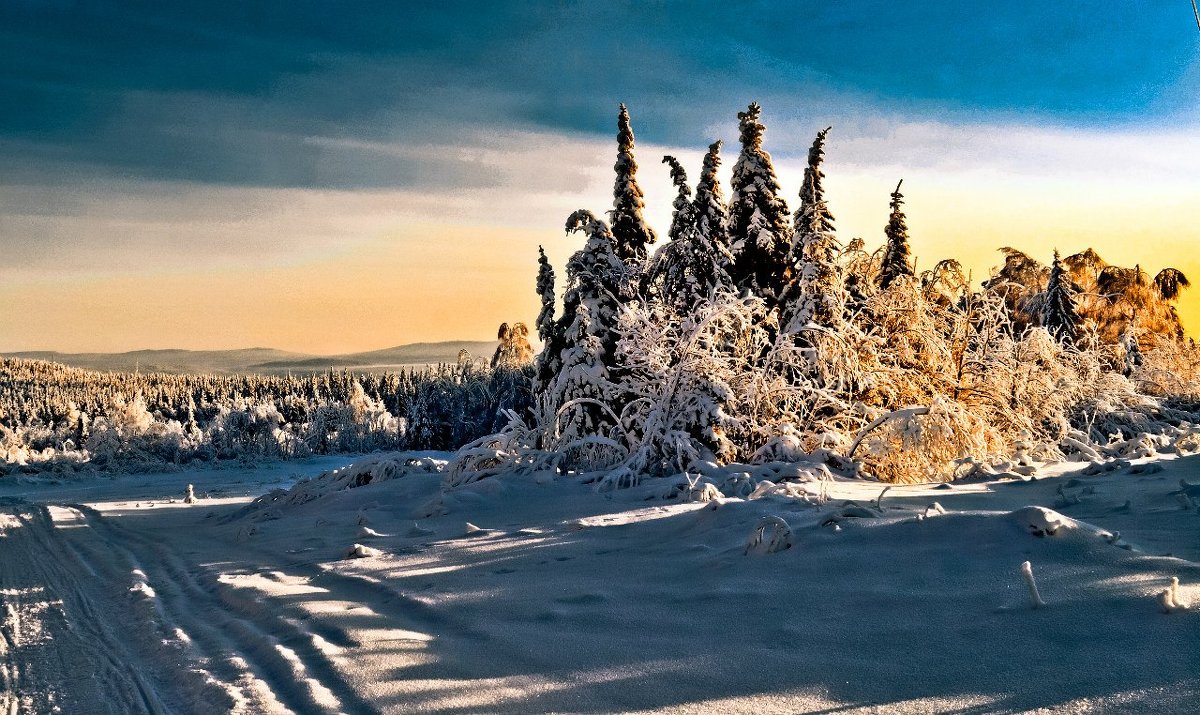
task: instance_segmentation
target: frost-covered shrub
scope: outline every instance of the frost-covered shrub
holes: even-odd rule
[[[618,242],[593,214],[579,210],[568,219],[568,229],[584,231],[588,241],[568,265],[569,283],[562,315],[552,326],[539,318],[547,347],[538,358],[537,409],[508,426],[501,447],[485,438],[464,452],[449,482],[460,483],[523,464],[551,465],[614,486],[634,484],[646,476],[669,476],[711,463],[793,461],[896,481],[938,480],[978,465],[1009,463],[1028,469],[1031,461],[1158,449],[1162,444],[1142,445],[1142,434],[1171,432],[1176,424],[1198,421],[1200,354],[1179,340],[1172,303],[1188,279],[1168,268],[1151,283],[1140,270],[1110,267],[1090,250],[1055,262],[1053,271],[1019,250],[1005,249],[1005,267],[977,288],[954,259],[914,276],[899,184],[893,193],[885,245],[871,254],[859,238],[842,247],[824,197],[821,168],[827,130],[820,132],[810,151],[798,213],[789,217],[764,144],[759,106],[739,115],[742,144],[728,208],[715,181],[716,149],[711,147],[693,203],[682,164],[667,156],[676,188],[670,243],[643,264],[614,258]],[[550,271],[542,255],[538,286],[543,316],[555,315]],[[632,144],[620,150],[632,162]]]

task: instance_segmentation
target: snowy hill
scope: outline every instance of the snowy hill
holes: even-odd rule
[[[266,348],[202,351],[172,349],[140,350],[118,353],[66,353],[51,351],[31,351],[4,353],[0,355],[28,359],[44,360],[92,370],[128,372],[203,373],[262,373],[307,372],[331,369],[379,369],[456,362],[460,350],[465,349],[476,357],[490,358],[497,343],[493,341],[454,341],[406,344],[373,351],[322,356]]]
[[[458,341],[413,343],[372,351],[330,356],[315,356],[266,361],[253,364],[248,367],[257,372],[269,372],[317,370],[337,368],[379,369],[456,362],[460,351],[465,350],[475,358],[490,359],[498,342],[493,341]]]

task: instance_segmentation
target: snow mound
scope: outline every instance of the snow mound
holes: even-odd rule
[[[1030,506],[1014,511],[1011,515],[1016,522],[1034,536],[1039,537],[1054,536],[1064,530],[1072,530],[1077,528],[1078,523],[1074,520],[1048,508],[1036,506]]]
[[[793,533],[788,523],[779,516],[765,516],[760,520],[751,533],[745,548],[745,554],[772,554],[792,547]]]
[[[344,558],[350,559],[374,557],[382,555],[383,551],[359,544],[354,544],[346,551]]]
[[[324,472],[310,479],[302,479],[289,489],[275,489],[259,497],[233,515],[230,519],[253,518],[278,518],[278,507],[297,507],[323,498],[331,494],[368,485],[397,479],[414,474],[441,474],[445,468],[447,461],[430,457],[416,457],[410,454],[394,454],[374,455],[344,467]]]
[[[1037,506],[1028,506],[1009,513],[1010,518],[1018,525],[1032,535],[1039,538],[1052,537],[1061,537],[1074,534],[1088,538],[1100,539],[1110,544],[1126,550],[1133,550],[1132,546],[1123,540],[1119,531],[1109,531],[1089,523],[1073,519],[1049,508]]]

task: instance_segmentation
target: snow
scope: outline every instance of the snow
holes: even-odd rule
[[[447,489],[445,453],[376,455],[355,465],[337,457],[244,470],[191,471],[56,483],[0,480],[0,712],[532,712],[1192,712],[1200,694],[1200,512],[1184,498],[1197,489],[1200,456],[1156,455],[1089,469],[1086,462],[1052,464],[942,485],[887,485],[774,466],[721,468],[602,493],[580,478],[509,472]],[[196,503],[182,499],[193,483]]]

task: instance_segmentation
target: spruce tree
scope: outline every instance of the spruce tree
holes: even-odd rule
[[[1042,299],[1040,322],[1061,344],[1073,344],[1079,337],[1081,320],[1076,310],[1075,299],[1078,290],[1067,274],[1056,250],[1045,292]]]
[[[668,155],[663,157],[662,162],[669,165],[671,170],[670,174],[673,183],[677,191],[677,195],[672,204],[673,208],[672,222],[669,231],[669,239],[673,241],[689,239],[697,227],[697,208],[691,199],[691,189],[687,182],[686,171],[675,157]]]
[[[543,247],[539,245],[538,271],[536,282],[536,290],[541,302],[541,307],[536,322],[536,328],[540,339],[545,346],[553,342],[555,335],[555,273],[547,258]]]
[[[677,190],[670,233],[671,243],[664,246],[656,253],[650,273],[662,298],[680,314],[687,313],[714,292],[718,286],[728,286],[728,278],[723,267],[729,255],[722,246],[710,244],[698,229],[698,206],[692,200],[685,170],[674,157],[665,156],[663,161],[671,166],[671,175]]]
[[[717,173],[721,163],[720,151],[723,144],[720,139],[709,146],[704,158],[700,178],[696,188],[694,201],[697,231],[704,240],[724,255],[728,257],[729,241],[728,229],[729,214]],[[722,265],[727,265],[727,261],[722,261]]]
[[[910,264],[910,249],[906,217],[902,209],[903,196],[900,192],[901,180],[892,194],[890,206],[891,211],[885,233],[887,243],[878,280],[880,288],[887,289],[896,278],[902,275],[913,276],[914,272]]]
[[[587,239],[584,247],[571,256],[567,264],[567,286],[564,298],[564,312],[558,321],[559,333],[564,336],[564,350],[572,347],[567,336],[569,328],[575,323],[575,312],[581,304],[589,308],[588,333],[598,338],[605,358],[611,362],[616,342],[615,331],[620,302],[630,291],[629,270],[614,251],[614,237],[606,223],[587,210],[578,210],[569,217],[566,224],[567,233],[583,232]]]
[[[770,157],[763,147],[764,125],[760,122],[761,108],[757,103],[751,103],[746,112],[738,113],[742,150],[734,167],[731,183],[732,194],[729,207],[730,250],[733,260],[729,273],[735,285],[742,290],[748,289],[773,304],[779,299],[786,272],[791,230],[787,205],[779,195],[780,189]]]
[[[636,180],[637,166],[634,156],[634,136],[626,106],[621,103],[618,121],[618,154],[615,166],[616,176],[614,187],[614,207],[609,213],[616,254],[630,267],[639,266],[647,258],[647,246],[656,242],[655,233],[646,222],[644,216],[644,195]]]
[[[587,302],[576,305],[570,323],[564,326],[564,348],[561,354],[561,369],[554,375],[544,403],[558,418],[557,422],[560,444],[565,444],[581,438],[603,434],[602,429],[608,422],[604,411],[591,401],[609,402],[614,389],[608,378],[608,371],[605,361],[606,352],[597,334]],[[565,410],[561,408],[576,400],[586,400]]]
[[[841,251],[834,232],[834,219],[828,208],[824,196],[821,165],[824,155],[824,144],[829,128],[819,132],[809,152],[808,161],[800,194],[801,204],[795,215],[796,232],[789,254],[791,277],[781,320],[785,332],[795,332],[811,323],[826,328],[836,327],[842,323],[846,297],[840,266],[836,263]]]

